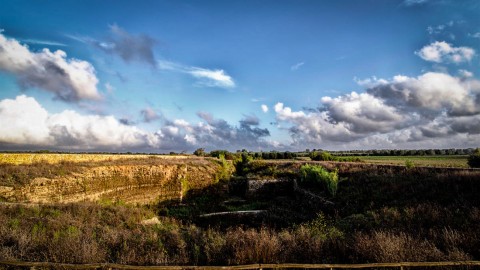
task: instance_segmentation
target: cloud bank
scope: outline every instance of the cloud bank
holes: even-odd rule
[[[140,129],[131,122],[125,119],[118,119],[113,116],[89,115],[83,115],[71,110],[66,110],[60,113],[51,114],[33,98],[21,94],[14,99],[5,99],[0,101],[0,148],[7,149],[21,149],[44,148],[61,150],[124,151],[158,151],[162,152],[173,151],[191,151],[199,147],[205,147],[209,149],[227,149],[232,151],[243,148],[256,149],[269,149],[279,144],[265,140],[271,135],[268,129],[259,127],[260,123],[258,118],[254,116],[246,116],[239,122],[238,126],[231,125],[222,119],[218,119],[208,113],[203,112],[197,113],[200,120],[197,124],[192,124],[182,119],[168,120],[156,131],[152,132]]]
[[[51,114],[38,103],[34,98],[22,95],[12,99],[7,99],[0,101],[0,145],[13,145],[26,146],[31,145],[48,147],[52,147],[57,149],[80,150],[92,150],[96,149],[121,150],[130,148],[146,146],[153,147],[158,144],[158,139],[153,134],[149,134],[133,126],[128,126],[123,124],[112,116],[82,115],[72,110],[68,110],[55,114]]]
[[[48,48],[38,52],[33,52],[25,45],[23,45],[14,39],[7,38],[0,33],[0,70],[11,74],[15,76],[21,88],[25,89],[30,88],[39,88],[53,93],[57,99],[69,102],[76,102],[82,100],[100,100],[101,96],[97,89],[98,79],[94,68],[89,62],[71,58],[67,59],[67,55],[64,51],[58,50],[52,53]]]
[[[321,99],[320,109],[316,111],[294,111],[280,102],[275,105],[276,118],[281,128],[288,129],[292,139],[292,145],[300,147],[304,145],[312,147],[341,148],[366,148],[445,147],[464,146],[474,147],[480,143],[480,81],[467,76],[457,77],[442,73],[428,72],[417,77],[397,76],[389,80],[383,79],[368,80],[366,92],[360,93],[354,92],[337,97],[325,97]]]

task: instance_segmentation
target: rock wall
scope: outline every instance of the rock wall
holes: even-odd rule
[[[129,203],[148,203],[160,200],[179,199],[190,189],[199,189],[207,186],[217,181],[217,173],[221,166],[213,162],[199,159],[195,161],[175,164],[133,165],[126,164],[111,166],[98,166],[85,169],[79,173],[72,173],[65,176],[50,178],[39,177],[34,179],[28,184],[20,187],[8,188],[0,188],[0,197],[9,202],[47,203],[110,200],[119,200]]]

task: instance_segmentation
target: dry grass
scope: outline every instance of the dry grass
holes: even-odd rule
[[[65,154],[49,153],[0,153],[0,164],[15,164],[13,165],[41,163],[55,164],[65,162],[80,163],[97,162],[121,160],[154,158],[157,159],[182,159],[189,158],[189,156],[145,155],[107,154],[71,154],[63,153]]]

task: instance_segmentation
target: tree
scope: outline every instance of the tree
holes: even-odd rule
[[[205,149],[203,148],[199,148],[195,150],[193,154],[197,156],[205,156]]]
[[[469,156],[468,161],[468,165],[473,168],[480,168],[480,148],[478,148]]]

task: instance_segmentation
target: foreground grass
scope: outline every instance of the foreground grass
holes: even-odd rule
[[[70,204],[53,206],[0,206],[0,218],[4,221],[0,226],[0,259],[7,260],[42,261],[66,263],[95,263],[108,262],[135,265],[232,265],[256,263],[339,263],[464,260],[478,259],[478,251],[479,235],[478,230],[463,230],[447,226],[431,229],[426,233],[427,237],[408,230],[378,228],[371,231],[365,230],[350,231],[344,230],[333,220],[321,214],[312,220],[293,227],[277,230],[263,226],[258,228],[231,227],[225,230],[200,227],[193,224],[185,224],[166,217],[160,218],[159,224],[143,225],[141,221],[153,215],[148,209],[120,206],[106,206],[90,204]],[[400,216],[407,216],[400,211],[388,209],[371,215],[381,215],[386,213],[387,217],[376,217],[375,222],[392,221]],[[430,220],[431,214],[441,210],[422,206],[409,211],[415,215],[429,213],[426,218]],[[470,215],[468,222],[480,222],[480,212],[477,208],[465,213]],[[419,226],[418,220],[412,219],[406,221],[408,226]],[[448,217],[453,214],[449,212],[439,217]]]
[[[448,167],[467,168],[469,167],[467,163],[468,157],[467,155],[461,155],[449,156],[442,155],[438,156],[365,156],[359,157],[364,161],[369,163],[380,164],[400,165],[404,165],[408,160],[414,163],[415,166],[438,167]]]

